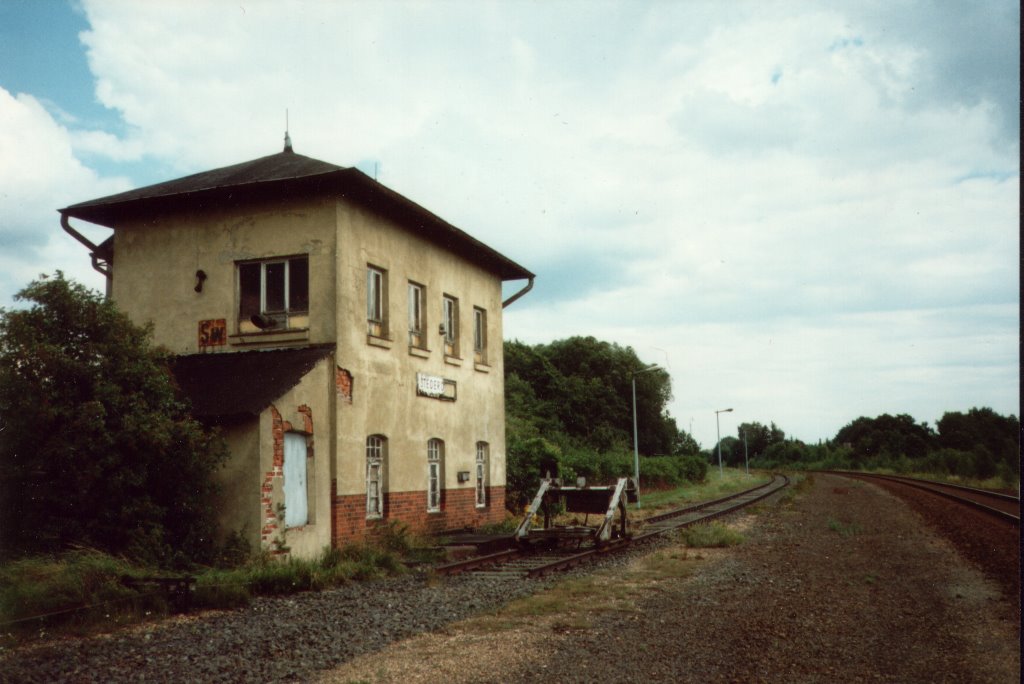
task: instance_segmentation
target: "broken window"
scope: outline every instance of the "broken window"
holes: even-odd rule
[[[457,357],[459,352],[458,345],[458,299],[448,295],[444,295],[443,300],[443,318],[444,334],[445,354],[449,356]]]
[[[366,453],[367,465],[366,478],[367,482],[366,487],[367,496],[366,505],[367,518],[378,518],[383,516],[384,467],[386,454],[386,438],[381,435],[370,435],[366,441]]]
[[[487,321],[486,310],[474,306],[474,361],[481,364],[486,364],[487,360]]]
[[[283,466],[284,486],[285,527],[292,527],[302,526],[308,524],[307,462],[308,454],[306,437],[301,434],[287,431],[284,435],[284,462]]]
[[[487,498],[486,494],[489,448],[487,442],[477,442],[476,449],[476,507],[483,507],[487,505]]]
[[[374,266],[367,266],[367,308],[368,334],[377,337],[387,337],[387,284],[386,271]]]
[[[247,332],[304,327],[308,325],[309,293],[309,276],[308,257],[303,256],[238,264],[239,320],[239,332]]]
[[[427,446],[428,476],[427,510],[431,512],[441,511],[441,494],[443,486],[443,475],[444,441],[435,438],[429,440]]]
[[[424,296],[424,286],[410,281],[408,287],[409,346],[426,349],[426,328],[425,313],[423,308]]]

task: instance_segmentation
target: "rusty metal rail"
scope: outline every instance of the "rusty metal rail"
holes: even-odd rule
[[[1020,498],[1004,493],[923,479],[889,475],[843,471],[818,471],[820,472],[869,481],[874,480],[893,482],[913,487],[957,502],[984,512],[994,517],[1008,522],[1019,527],[1020,523]]]
[[[704,502],[647,518],[643,523],[646,529],[642,533],[627,537],[613,539],[606,543],[581,550],[556,549],[539,552],[531,552],[524,549],[516,549],[439,566],[434,571],[443,574],[456,574],[460,572],[471,571],[481,576],[508,578],[534,578],[575,566],[599,555],[613,553],[628,548],[633,544],[648,540],[676,529],[709,521],[748,506],[778,491],[789,484],[789,478],[783,475],[776,475],[771,482],[715,500]]]

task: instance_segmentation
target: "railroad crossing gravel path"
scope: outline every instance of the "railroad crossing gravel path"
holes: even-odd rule
[[[998,585],[965,560],[906,503],[875,485],[817,474],[812,484],[788,503],[769,504],[759,516],[748,518],[747,542],[730,550],[703,552],[708,560],[689,578],[660,580],[636,606],[636,611],[610,613],[582,628],[558,619],[539,619],[529,626],[490,634],[453,628],[396,644],[381,653],[361,657],[325,676],[329,682],[539,682],[1020,682],[1019,625],[1011,600]]]

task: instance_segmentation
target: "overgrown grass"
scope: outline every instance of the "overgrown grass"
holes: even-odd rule
[[[238,568],[209,570],[199,575],[192,605],[197,608],[231,608],[246,605],[254,595],[277,595],[320,590],[355,580],[366,580],[403,572],[405,568],[400,555],[371,541],[364,543],[349,545],[342,549],[327,548],[315,559],[277,559],[264,555]]]
[[[44,633],[55,628],[74,631],[99,623],[115,626],[135,620],[135,616],[167,613],[167,605],[162,595],[131,588],[122,581],[123,576],[136,577],[155,573],[146,569],[131,565],[126,561],[92,550],[78,550],[59,557],[47,556],[24,558],[0,565],[0,630],[5,634]]]
[[[685,528],[682,532],[683,538],[689,548],[722,548],[737,545],[744,541],[743,535],[737,531],[719,522],[710,522],[712,523],[695,525]]]
[[[5,645],[55,631],[99,631],[168,614],[170,609],[163,594],[155,589],[133,588],[123,582],[122,577],[142,577],[163,575],[157,569],[141,567],[96,551],[78,551],[61,556],[25,558],[0,565],[0,634]],[[314,559],[279,558],[266,553],[254,555],[237,567],[202,569],[195,573],[196,584],[190,600],[193,609],[229,609],[247,605],[254,596],[287,594],[304,591],[320,590],[352,581],[367,580],[406,572],[406,564],[436,559],[441,552],[398,523],[380,527],[368,540],[339,549],[326,548]]]
[[[643,491],[643,477],[641,472],[641,494],[640,498],[641,510],[647,509],[654,510],[662,508],[674,507],[687,503],[712,499],[754,487],[769,481],[772,477],[764,473],[752,473],[747,475],[744,471],[730,468],[724,469],[724,474],[720,475],[718,469],[714,468],[709,471],[704,482],[687,484],[673,489]]]
[[[520,517],[515,516],[511,513],[507,513],[505,518],[501,522],[487,524],[477,528],[477,532],[481,534],[495,535],[510,534],[514,533],[521,521]]]

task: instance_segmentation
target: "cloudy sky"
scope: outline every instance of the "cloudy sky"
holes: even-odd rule
[[[724,435],[742,421],[775,422],[793,437],[825,440],[855,417],[904,412],[932,424],[946,411],[981,406],[1019,415],[1019,6],[1013,1],[567,2],[359,2],[0,0],[0,307],[36,275],[57,269],[100,289],[83,248],[59,230],[57,207],[281,151],[287,108],[296,152],[345,166],[357,166],[539,274],[535,291],[506,310],[506,336],[534,344],[579,334],[631,345],[643,360],[670,369],[676,395],[670,411],[706,448],[715,442],[715,409],[736,408],[721,418]]]

